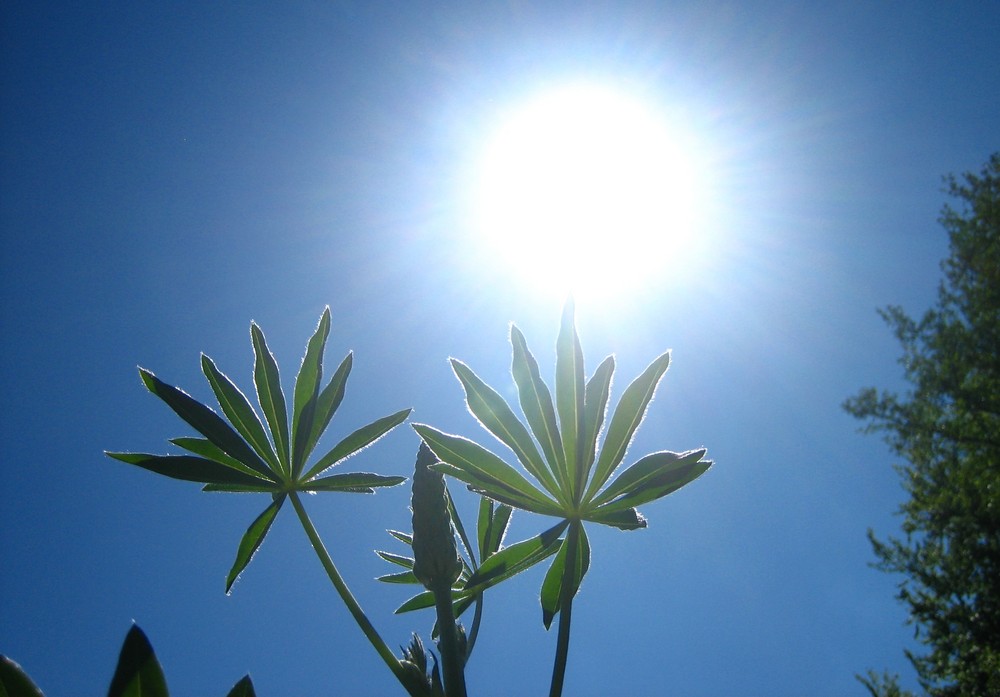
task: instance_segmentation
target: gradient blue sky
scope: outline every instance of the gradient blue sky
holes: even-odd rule
[[[916,684],[903,653],[913,634],[893,596],[896,580],[870,569],[866,527],[891,533],[901,493],[888,451],[877,438],[860,435],[839,404],[863,385],[901,387],[897,346],[874,309],[895,302],[918,314],[933,301],[947,241],[937,222],[943,173],[978,170],[1000,138],[1000,5],[992,2],[583,2],[3,3],[0,13],[0,318],[0,472],[0,653],[14,657],[51,696],[103,693],[123,637],[133,619],[150,635],[176,697],[224,693],[249,670],[261,695],[398,694],[397,686],[341,606],[289,510],[283,511],[264,546],[229,598],[223,584],[241,535],[266,499],[209,493],[105,459],[103,449],[166,450],[166,438],[190,433],[137,379],[136,363],[208,401],[197,358],[201,350],[250,391],[249,321],[262,325],[288,379],[325,304],[334,313],[328,363],[355,350],[355,372],[330,437],[409,405],[416,420],[479,438],[445,358],[459,356],[496,387],[510,387],[507,330],[514,320],[550,375],[561,298],[542,294],[483,250],[470,229],[462,196],[491,122],[526,95],[582,78],[639,90],[700,135],[715,182],[713,253],[691,270],[668,258],[642,291],[578,308],[578,323],[590,367],[613,351],[619,367],[614,395],[664,348],[675,357],[634,450],[707,448],[717,465],[697,483],[643,509],[651,525],[641,532],[594,531],[592,566],[576,605],[566,694],[813,696],[864,694],[852,675],[870,667],[900,672],[907,686]],[[391,616],[408,591],[369,580],[390,570],[371,550],[396,548],[384,528],[409,529],[408,487],[368,496],[312,496],[306,503],[357,596],[392,646],[430,628],[430,615]],[[492,592],[468,679],[476,695],[540,694],[546,691],[556,636],[543,630],[538,603],[539,569]],[[418,443],[403,427],[345,466],[407,475]],[[546,521],[520,515],[509,539],[541,531]]]

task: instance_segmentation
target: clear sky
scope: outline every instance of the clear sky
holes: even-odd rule
[[[562,296],[483,243],[468,202],[486,144],[497,124],[526,100],[580,81],[639,95],[696,145],[695,158],[709,182],[701,253],[687,256],[630,243],[632,256],[657,270],[634,287],[579,298],[578,325],[591,370],[609,352],[619,360],[613,397],[661,351],[673,348],[673,360],[634,451],[706,447],[717,465],[689,488],[642,508],[650,527],[639,532],[593,531],[593,563],[576,602],[566,694],[821,696],[864,694],[853,673],[886,668],[916,686],[903,652],[913,637],[893,596],[896,580],[871,569],[866,529],[892,533],[901,493],[888,450],[840,410],[841,401],[865,385],[901,388],[897,346],[874,310],[892,303],[918,314],[933,301],[947,242],[938,224],[942,174],[978,169],[1000,142],[1000,3],[577,2],[3,3],[0,13],[0,404],[0,644],[50,695],[93,695],[106,691],[122,639],[133,619],[150,635],[176,697],[221,694],[249,670],[261,695],[398,694],[399,690],[330,587],[289,509],[228,598],[223,586],[241,534],[266,503],[264,497],[213,494],[108,460],[103,449],[166,452],[165,438],[191,434],[137,379],[137,363],[207,402],[212,395],[198,367],[201,350],[251,392],[249,321],[261,324],[289,380],[324,305],[334,315],[327,364],[355,350],[355,371],[329,437],[410,405],[415,419],[489,443],[467,412],[446,358],[458,356],[510,397],[508,325],[516,322],[550,378]],[[391,616],[410,590],[370,581],[391,570],[371,550],[401,551],[383,530],[409,528],[407,486],[371,497],[328,493],[305,502],[352,588],[391,646],[430,630],[430,615]],[[467,673],[474,695],[544,694],[556,637],[541,628],[540,568],[488,594],[483,632]],[[408,475],[419,441],[404,426],[343,467]],[[537,533],[548,522],[521,513],[508,539]],[[626,245],[614,231],[597,244]]]

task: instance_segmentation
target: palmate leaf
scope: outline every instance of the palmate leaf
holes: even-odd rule
[[[226,580],[226,593],[229,594],[233,585],[239,576],[249,563],[262,543],[285,499],[285,494],[277,496],[267,508],[251,523],[240,542],[236,558]]]
[[[322,379],[322,359],[330,323],[329,307],[325,309],[309,342],[296,381],[293,421],[296,462],[291,461],[287,407],[282,393],[277,363],[269,350],[263,332],[255,323],[251,323],[251,337],[254,353],[254,382],[264,421],[241,390],[204,354],[201,358],[202,369],[229,423],[209,407],[200,403],[181,390],[164,383],[149,371],[139,368],[144,385],[204,437],[174,438],[171,442],[193,454],[182,455],[155,455],[143,453],[109,452],[110,457],[173,478],[203,483],[203,491],[270,493],[273,502],[252,523],[243,536],[227,580],[226,593],[259,548],[286,497],[290,496],[298,509],[298,492],[325,492],[374,493],[377,488],[399,485],[406,477],[359,472],[320,477],[322,470],[374,443],[409,415],[409,408],[359,428],[333,448],[306,479],[300,476],[303,464],[342,401],[353,358],[349,353],[325,388],[319,389]],[[303,510],[299,513],[308,536],[314,533]]]
[[[513,451],[524,468],[552,495],[552,499],[529,483],[500,458],[474,442],[415,426],[443,462],[432,467],[466,483],[470,489],[499,503],[563,519],[572,528],[547,573],[543,589],[543,617],[547,627],[565,599],[564,587],[573,598],[589,565],[589,542],[582,524],[584,520],[626,530],[645,528],[647,523],[636,507],[671,493],[701,475],[712,463],[701,460],[704,450],[685,453],[653,453],[625,470],[618,480],[608,483],[620,466],[669,363],[670,352],[660,355],[627,387],[605,426],[615,361],[610,355],[600,364],[591,378],[586,381],[584,358],[574,319],[574,308],[571,301],[564,306],[556,348],[555,403],[520,330],[511,325],[512,372],[525,422],[516,416],[497,391],[484,384],[463,362],[452,359],[452,365],[465,391],[470,412],[489,431]],[[489,510],[480,508],[480,546],[485,542],[483,529],[490,519]],[[454,439],[443,445],[433,439]],[[545,461],[539,462],[539,449]]]
[[[293,477],[297,477],[304,467],[305,461],[311,451],[307,450],[310,442],[317,409],[317,404],[322,376],[322,359],[330,328],[330,310],[327,306],[322,314],[316,330],[309,341],[296,379],[294,391],[292,423],[292,445],[291,468]]]

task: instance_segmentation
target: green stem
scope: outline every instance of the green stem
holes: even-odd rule
[[[440,637],[439,648],[441,655],[445,693],[449,697],[467,697],[464,673],[465,656],[459,645],[450,584],[449,585],[433,591],[437,615],[437,623]]]
[[[475,603],[475,609],[473,622],[467,638],[466,661],[470,657],[474,648],[478,635],[482,617],[484,596],[480,594]]]
[[[341,576],[299,499],[297,493],[293,491],[289,496],[301,523],[315,551],[329,578],[360,628],[382,659],[405,688],[406,684],[402,665],[383,640],[371,623]]]
[[[567,547],[567,551],[560,593],[560,615],[558,631],[556,655],[554,662],[549,697],[561,697],[568,655],[573,598],[576,590],[572,582],[575,577],[577,561],[576,556],[579,532],[579,523],[575,522],[570,525],[565,543]]]

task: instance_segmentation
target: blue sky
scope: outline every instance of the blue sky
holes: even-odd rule
[[[863,695],[853,673],[886,668],[916,685],[903,653],[913,634],[893,596],[896,580],[869,568],[868,526],[887,535],[902,496],[887,448],[840,411],[842,400],[867,384],[901,389],[897,346],[874,309],[894,303],[918,314],[933,301],[947,241],[936,221],[942,203],[941,175],[977,169],[999,145],[1000,7],[992,3],[583,3],[4,3],[0,20],[0,348],[2,504],[0,508],[0,652],[14,658],[52,695],[95,694],[107,689],[121,641],[133,619],[151,636],[175,696],[221,694],[249,670],[261,695],[398,694],[397,686],[343,609],[288,510],[228,598],[223,585],[241,534],[265,504],[260,496],[215,495],[106,459],[103,449],[165,452],[165,439],[190,432],[138,382],[137,363],[207,402],[211,395],[197,363],[202,350],[247,391],[251,391],[249,321],[261,324],[288,380],[324,306],[333,312],[328,364],[355,350],[355,369],[329,438],[410,405],[417,420],[484,441],[445,359],[460,357],[496,388],[510,388],[508,326],[517,323],[549,377],[562,297],[540,291],[511,264],[487,252],[469,225],[465,191],[491,123],[527,96],[580,79],[638,90],[702,140],[713,182],[711,253],[697,259],[669,259],[637,290],[577,306],[578,325],[591,369],[609,352],[619,361],[613,397],[661,351],[672,348],[674,359],[632,452],[706,446],[717,465],[691,487],[642,508],[651,525],[640,532],[594,531],[592,565],[576,603],[566,694]],[[391,616],[408,591],[370,581],[392,570],[371,551],[396,548],[384,529],[409,529],[408,487],[369,497],[329,494],[305,502],[352,589],[391,646],[432,625],[429,615]],[[488,594],[484,627],[467,675],[474,694],[537,694],[546,690],[556,637],[541,628],[537,569]],[[405,426],[344,467],[408,475],[419,441]],[[508,539],[540,532],[547,522],[521,514]]]

